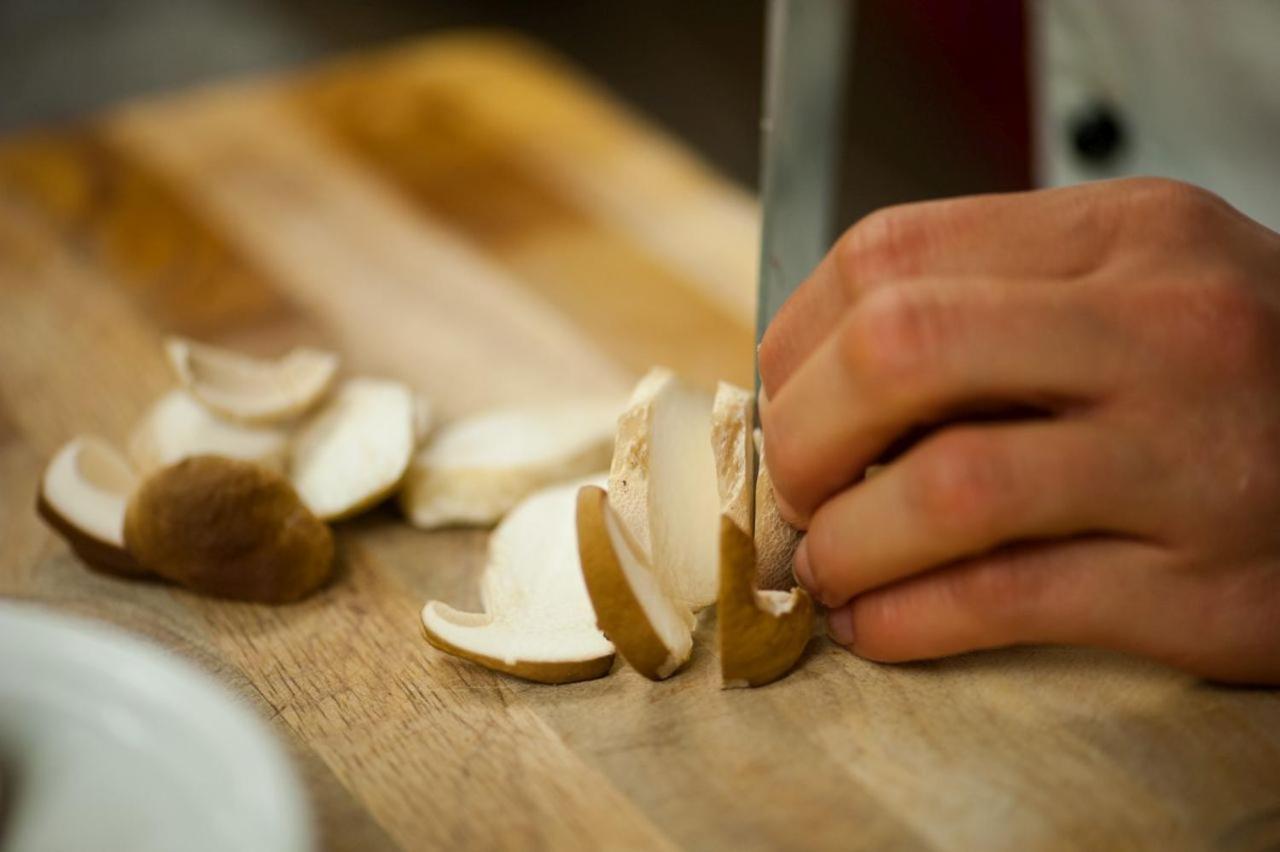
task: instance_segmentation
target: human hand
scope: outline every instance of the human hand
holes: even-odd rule
[[[773,321],[759,348],[765,451],[783,513],[807,533],[796,556],[796,577],[827,607],[831,636],[871,660],[902,661],[1020,643],[1067,643],[1108,647],[1150,656],[1217,680],[1280,683],[1280,237],[1201,189],[1163,179],[1127,179],[1045,191],[914,204],[876,212],[849,230]],[[921,427],[933,427],[867,480],[863,470]],[[975,412],[1036,411],[1016,419],[975,419]]]

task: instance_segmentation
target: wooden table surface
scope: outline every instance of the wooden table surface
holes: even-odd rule
[[[0,593],[116,623],[180,651],[252,703],[290,745],[309,787],[327,848],[579,848],[802,849],[1257,848],[1280,840],[1280,692],[1215,687],[1142,661],[1089,650],[1021,649],[904,667],[870,664],[822,641],[789,678],[763,689],[722,691],[705,631],[688,672],[654,685],[622,664],[605,680],[552,688],[504,678],[437,654],[419,638],[418,610],[428,596],[474,606],[484,531],[417,532],[386,509],[338,527],[341,574],[328,590],[283,609],[212,601],[169,587],[89,574],[37,520],[31,506],[42,464],[65,439],[86,431],[121,441],[145,405],[171,384],[158,341],[173,332],[268,353],[304,341],[339,348],[351,369],[401,377],[427,393],[447,415],[498,403],[625,389],[651,363],[666,363],[701,381],[750,381],[757,209],[753,201],[552,56],[502,35],[445,35],[281,79],[234,83],[122,108],[95,120],[0,142]]]

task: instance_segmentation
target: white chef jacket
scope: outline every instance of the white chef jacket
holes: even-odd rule
[[[1194,183],[1216,192],[1247,215],[1280,232],[1280,0],[1035,0],[1030,9],[1038,182],[1047,187],[1134,173],[1170,177]],[[1113,123],[1093,135],[1094,145],[1081,144],[1079,137],[1101,114]]]

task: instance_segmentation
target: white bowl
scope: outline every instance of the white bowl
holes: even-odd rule
[[[282,749],[252,711],[209,676],[165,650],[98,623],[55,614],[32,605],[0,602],[0,847],[13,852],[56,850],[127,850],[131,852],[230,852],[307,852],[314,847],[310,816],[304,793]]]

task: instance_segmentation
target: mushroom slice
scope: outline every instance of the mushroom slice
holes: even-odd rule
[[[331,531],[305,507],[284,475],[255,464],[219,456],[198,456],[181,461],[148,477],[130,500],[125,516],[124,537],[130,552],[151,572],[205,594],[269,603],[294,601],[321,586],[330,576],[335,551]]]
[[[756,581],[759,589],[787,591],[796,585],[792,568],[794,556],[801,534],[782,518],[778,508],[766,459],[761,453],[755,489],[755,517],[754,540],[756,551]]]
[[[665,371],[652,373],[639,385],[635,397],[639,403],[622,420],[641,411],[645,416],[634,431],[624,436],[620,428],[613,483],[621,490],[641,485],[647,492],[646,516],[650,530],[667,530],[669,535],[690,535],[699,523],[711,529],[713,546],[719,538],[714,523],[722,510],[750,528],[755,451],[750,439],[754,405],[748,392],[722,382],[712,403],[677,385],[673,376]],[[649,679],[664,679],[678,670],[691,656],[695,601],[679,592],[682,575],[690,566],[703,567],[689,550],[676,547],[673,539],[657,539],[652,559],[634,539],[622,518],[600,490],[583,489],[578,506],[578,530],[584,576],[600,626],[630,664]],[[693,505],[678,499],[708,485],[702,461],[710,462],[710,493]],[[677,464],[675,459],[655,460],[654,452],[683,453],[695,461],[691,464]],[[684,441],[691,434],[706,448],[704,454]],[[719,550],[709,563],[714,573]],[[618,502],[626,508],[629,495]]]
[[[487,525],[495,523],[519,501],[540,488],[581,477],[607,467],[621,401],[585,400],[554,405],[499,410],[474,415],[446,424],[414,458],[400,494],[400,504],[407,518],[417,527],[432,528],[454,524]]]
[[[186,458],[198,455],[217,455],[252,462],[277,470],[283,469],[288,450],[288,433],[282,428],[246,425],[224,420],[206,408],[185,390],[175,389],[154,404],[134,431],[128,449],[131,461],[143,475]]]
[[[755,404],[753,396],[746,390],[725,382],[720,382],[714,400],[712,414],[711,441],[715,461],[716,483],[720,509],[719,514],[729,516],[741,529],[751,531],[754,523],[754,508],[758,498],[753,489],[756,477],[756,450],[753,431]]]
[[[412,392],[400,382],[367,378],[345,381],[332,398],[301,427],[294,440],[290,460],[290,476],[302,500],[321,520],[335,520],[353,516],[383,500],[398,488],[406,472],[415,444],[415,404]]]
[[[552,487],[535,493],[516,507],[496,528],[490,540],[488,562],[481,580],[482,612],[461,611],[440,601],[428,601],[421,613],[425,639],[440,650],[490,669],[537,682],[557,684],[597,678],[610,672],[615,649],[598,629],[579,567],[578,543],[573,531],[576,494],[583,484],[601,484],[599,479]]]
[[[661,680],[676,672],[690,657],[695,620],[691,610],[679,602],[608,503],[606,491],[597,487],[584,486],[578,494],[577,527],[583,575],[596,616],[597,624],[631,666],[650,679]]]
[[[37,510],[41,517],[68,542],[74,552],[88,565],[104,572],[124,576],[141,576],[148,573],[127,551],[124,544],[124,519],[127,502],[137,483],[137,476],[122,454],[104,440],[90,435],[73,439],[57,452],[43,474],[37,501]]]
[[[757,591],[757,579],[763,567],[771,575],[785,570],[789,577],[795,533],[778,515],[770,481],[762,460],[756,489],[770,489],[768,494],[755,493],[755,538],[769,546],[770,559],[786,561],[766,566],[758,565],[750,524],[742,524],[752,500],[741,492],[741,482],[753,480],[754,470],[740,466],[743,450],[754,459],[751,425],[754,418],[753,406],[747,392],[722,385],[716,408],[726,416],[717,419],[717,431],[732,452],[718,453],[717,458],[735,462],[735,468],[720,467],[722,509],[719,527],[720,553],[717,628],[722,683],[727,687],[765,685],[783,676],[795,665],[813,633],[814,602],[803,589]]]
[[[335,353],[307,348],[295,348],[278,360],[264,360],[183,338],[169,338],[164,345],[172,367],[183,386],[197,399],[211,410],[226,418],[249,423],[273,423],[294,418],[313,406],[329,389],[337,372],[339,360]]]
[[[711,442],[712,396],[687,386],[666,368],[655,368],[638,383],[627,410],[619,418],[608,491],[611,504],[658,572],[665,574],[664,584],[685,607],[697,611],[716,601],[717,536],[714,521],[719,509],[716,460]]]
[[[721,556],[717,628],[722,682],[725,687],[761,686],[779,679],[793,668],[813,634],[814,606],[808,593],[798,587],[786,592],[754,589],[753,578],[756,572],[755,548],[751,537],[726,514],[720,520]]]

